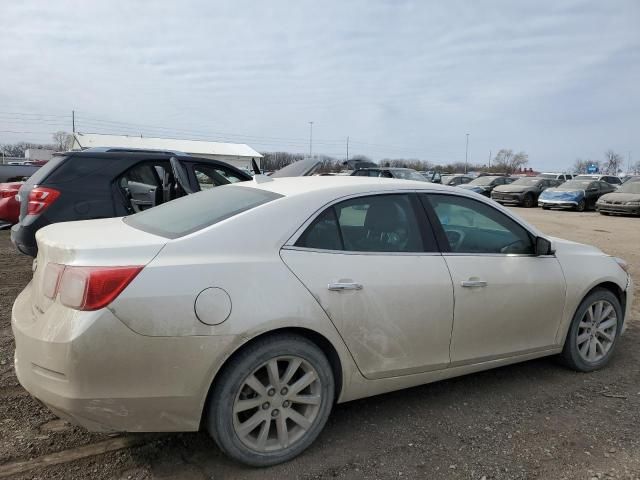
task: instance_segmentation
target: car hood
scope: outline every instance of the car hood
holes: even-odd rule
[[[502,185],[497,187],[492,191],[496,192],[515,193],[519,193],[532,190],[536,187],[520,185]]]
[[[474,191],[480,191],[485,190],[490,187],[488,186],[472,185],[466,184],[462,184],[464,185],[459,185],[459,189],[460,188],[468,189]]]
[[[557,254],[561,255],[564,254],[580,254],[603,255],[607,255],[596,247],[556,237],[546,237],[552,241]]]
[[[575,190],[563,190],[555,188],[549,188],[541,193],[540,198],[545,199],[561,199],[570,198],[572,199],[584,196],[585,192],[582,190],[577,189]]]
[[[603,195],[600,199],[600,201],[615,202],[623,202],[636,201],[640,201],[640,194],[619,192],[610,193]]]
[[[304,176],[310,176],[318,170],[322,164],[322,162],[316,159],[306,159],[297,161],[282,168],[273,173],[270,177],[278,178]]]

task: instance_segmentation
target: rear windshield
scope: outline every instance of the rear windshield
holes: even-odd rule
[[[281,197],[283,195],[248,187],[225,185],[183,197],[133,215],[124,218],[125,223],[137,229],[168,238],[174,239],[194,232]]]
[[[67,156],[54,156],[34,173],[34,174],[30,176],[26,182],[26,184],[30,186],[37,185],[43,182],[49,174],[51,172],[58,166],[66,160]]]

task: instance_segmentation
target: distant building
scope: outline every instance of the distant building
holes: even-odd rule
[[[55,152],[55,150],[51,149],[30,148],[25,150],[25,156],[24,160],[29,161],[46,161],[50,160]]]
[[[130,136],[75,133],[71,150],[82,150],[95,147],[106,147],[130,149],[145,149],[183,152],[195,156],[219,160],[226,162],[240,168],[251,169],[251,160],[255,159],[256,163],[261,166],[261,154],[245,144],[239,144],[177,139]]]

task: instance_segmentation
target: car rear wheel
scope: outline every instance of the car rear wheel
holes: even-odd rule
[[[222,372],[212,394],[207,424],[209,432],[220,448],[233,459],[251,466],[268,466],[290,460],[310,446],[322,430],[329,416],[334,400],[335,385],[331,366],[323,352],[312,342],[296,335],[281,335],[258,340],[241,351]]]
[[[527,194],[524,196],[523,203],[523,207],[528,208],[530,208],[534,206],[534,196],[531,194]]]
[[[586,203],[585,199],[583,199],[577,204],[576,209],[579,212],[584,212],[586,208]]]
[[[623,317],[619,300],[610,290],[598,289],[588,295],[582,302],[577,310],[566,338],[562,356],[565,363],[570,367],[579,371],[586,372],[598,369],[607,364],[613,352],[622,327]]]

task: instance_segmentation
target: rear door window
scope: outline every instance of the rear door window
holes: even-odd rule
[[[161,204],[168,201],[172,198],[173,184],[173,177],[168,161],[143,161],[133,166],[118,178],[117,183],[126,198],[127,206],[130,213],[137,213]]]

